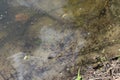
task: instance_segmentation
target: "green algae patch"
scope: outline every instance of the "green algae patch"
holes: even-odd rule
[[[105,8],[106,2],[106,0],[68,0],[68,5],[65,7],[67,8],[66,11],[68,11],[72,13],[74,17],[74,19],[73,19],[75,23],[79,26],[83,25],[84,24],[89,23],[86,21],[88,21],[97,17],[100,16],[101,11]]]

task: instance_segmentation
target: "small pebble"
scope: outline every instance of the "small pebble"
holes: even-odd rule
[[[1,14],[0,16],[0,20],[2,20],[3,19],[3,15]]]
[[[120,49],[117,50],[120,51]]]
[[[112,40],[112,42],[115,42],[115,40]]]
[[[27,60],[28,58],[28,56],[24,56],[24,60]]]
[[[105,51],[105,49],[103,49],[102,52],[103,54]]]

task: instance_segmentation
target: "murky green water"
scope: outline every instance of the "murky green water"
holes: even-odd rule
[[[87,54],[93,51],[98,51],[101,49],[103,49],[104,45],[103,41],[108,37],[108,43],[113,37],[110,40],[108,35],[109,31],[109,30],[113,29],[113,24],[114,24],[118,25],[119,21],[120,12],[119,7],[119,0],[66,0],[68,1],[62,0],[10,0],[12,1],[6,0],[1,0],[0,3],[0,67],[1,65],[0,72],[0,80],[56,80],[66,80],[70,78],[66,76],[70,74],[71,69],[77,64],[81,64],[84,57],[80,57]],[[118,31],[115,35],[119,34],[119,30]],[[115,40],[119,39],[119,37]],[[106,44],[107,46],[107,41]]]

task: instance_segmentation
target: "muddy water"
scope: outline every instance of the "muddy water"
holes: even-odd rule
[[[84,0],[86,1],[80,0],[76,1],[72,0],[65,1],[65,0],[30,0],[1,0],[0,3],[0,67],[1,65],[0,72],[0,80],[55,80],[65,80],[69,79],[68,75],[73,71],[72,73],[74,73],[73,68],[71,71],[71,68],[75,67],[75,64],[81,63],[80,59],[84,59],[81,56],[86,53],[90,53],[89,50],[94,50],[94,48],[101,46],[105,34],[109,37],[106,32],[110,27],[111,24],[114,24],[114,22],[118,22],[119,18],[119,10],[118,12],[114,12],[116,9],[115,1],[112,2],[108,0],[100,0],[102,1],[94,0]],[[109,4],[110,6],[113,2],[113,4],[110,8]],[[119,9],[119,5],[118,7],[117,11]],[[96,43],[101,43],[99,44]]]

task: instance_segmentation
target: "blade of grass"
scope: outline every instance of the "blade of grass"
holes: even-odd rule
[[[82,80],[82,78],[80,74],[80,69],[78,69],[77,78],[74,80]]]

